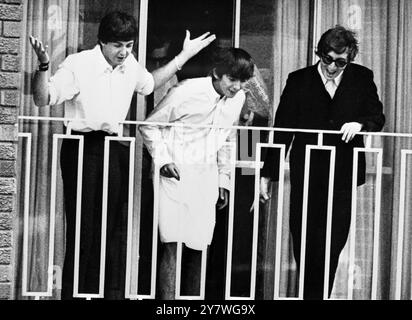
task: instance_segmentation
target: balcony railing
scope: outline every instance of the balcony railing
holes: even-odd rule
[[[276,132],[297,132],[317,135],[317,145],[306,145],[305,169],[303,191],[302,233],[300,270],[298,278],[298,291],[290,297],[282,289],[282,251],[288,230],[284,223],[285,204],[287,200],[288,168],[285,146],[261,142],[258,137],[254,142],[254,156],[251,160],[237,159],[239,143],[232,150],[230,199],[228,213],[229,221],[228,226],[226,272],[224,276],[226,300],[256,299],[256,284],[258,245],[259,233],[259,216],[265,210],[276,213],[276,225],[274,261],[273,299],[303,299],[308,190],[309,184],[310,155],[313,150],[323,150],[330,153],[330,163],[325,257],[324,299],[328,299],[329,266],[331,237],[332,205],[335,158],[335,147],[323,144],[323,137],[327,134],[341,134],[336,131],[275,128],[259,127],[225,127],[155,123],[149,125],[201,128],[209,128],[214,130],[231,129],[252,132],[268,132],[270,142]],[[142,141],[141,137],[124,137],[122,129],[119,137],[105,137],[102,210],[102,230],[100,260],[100,279],[99,292],[91,294],[79,292],[78,284],[79,274],[80,229],[82,184],[83,136],[71,135],[70,129],[65,133],[54,133],[52,137],[50,185],[50,208],[48,224],[47,283],[45,290],[31,290],[30,286],[29,257],[32,265],[37,260],[30,251],[30,241],[37,231],[29,232],[29,226],[32,222],[30,205],[33,194],[32,190],[38,183],[31,177],[33,136],[28,125],[51,122],[77,121],[73,119],[21,116],[19,119],[26,132],[19,132],[19,150],[26,150],[20,154],[21,176],[20,181],[23,192],[19,194],[23,219],[22,238],[22,297],[30,296],[36,299],[53,296],[56,279],[55,247],[55,231],[57,194],[62,192],[58,179],[59,166],[58,161],[59,141],[63,139],[75,139],[79,141],[78,158],[75,259],[73,296],[88,299],[104,297],[104,281],[106,249],[106,232],[109,152],[111,141],[121,141],[129,145],[129,184],[127,228],[126,299],[155,299],[158,237],[158,208],[159,168],[155,167],[153,179],[153,218],[151,248],[150,293],[139,293],[139,251],[139,235],[141,207],[140,183],[141,179]],[[365,140],[365,148],[354,148],[353,164],[357,164],[359,153],[364,153],[370,156],[376,155],[376,159],[368,158],[368,172],[375,177],[373,201],[373,242],[362,244],[372,257],[372,267],[370,299],[380,299],[378,288],[383,280],[389,282],[389,298],[398,300],[402,298],[403,272],[405,262],[404,255],[409,254],[405,244],[407,236],[409,201],[411,187],[407,178],[408,166],[407,159],[412,153],[411,146],[404,148],[412,138],[412,134],[378,132],[361,132]],[[253,168],[255,177],[253,211],[253,227],[249,295],[237,296],[231,294],[231,282],[233,250],[234,210],[236,177],[235,168]],[[273,192],[277,201],[263,210],[259,201],[259,182],[262,163],[262,148],[275,148],[280,150],[279,183]],[[357,165],[353,165],[351,223],[350,235],[348,240],[349,254],[346,299],[354,300],[356,232],[358,218]],[[394,211],[398,215],[397,235],[391,239],[395,253],[387,253],[391,258],[391,270],[396,270],[394,277],[379,275],[379,260],[382,253],[380,233],[382,229],[381,220],[382,214],[394,215]],[[182,243],[178,243],[176,279],[176,299],[205,299],[207,256],[206,250],[202,251],[200,293],[195,296],[181,295],[180,288],[181,279]],[[384,173],[389,173],[390,183],[399,196],[399,209],[382,213],[382,193],[384,182],[382,178]],[[390,144],[392,139],[398,143],[396,149],[392,148],[389,156],[384,157],[385,146]],[[143,121],[126,121],[118,125],[148,125]],[[400,163],[398,176],[392,172],[391,167],[396,167]],[[394,163],[384,166],[385,158],[387,163],[391,158]]]

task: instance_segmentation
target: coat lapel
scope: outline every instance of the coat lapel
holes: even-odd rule
[[[318,66],[319,62],[312,66],[311,67],[312,69],[310,73],[312,76],[311,85],[312,83],[312,92],[317,92],[322,93],[324,99],[325,97],[329,103],[332,99],[327,91],[320,75],[318,71]]]
[[[324,85],[321,77],[318,71],[318,66],[319,62],[312,66],[312,71],[311,73],[313,77],[313,81],[312,82],[314,87],[313,88],[314,92],[323,92],[323,95],[329,99],[327,100],[334,101],[342,97],[342,95],[346,93],[353,82],[353,74],[351,64],[348,65],[344,71],[341,81],[332,100]]]
[[[352,71],[351,64],[349,64],[344,71],[341,82],[340,83],[335,93],[333,100],[338,100],[344,94],[350,92],[349,87],[354,83],[353,80],[353,73]]]

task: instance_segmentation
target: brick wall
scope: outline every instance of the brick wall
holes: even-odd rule
[[[0,299],[13,299],[13,224],[15,214],[16,202],[16,170],[17,148],[17,119],[20,96],[19,90],[21,79],[21,27],[23,16],[23,0],[0,0]]]

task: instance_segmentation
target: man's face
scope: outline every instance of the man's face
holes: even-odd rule
[[[101,49],[104,56],[108,63],[114,68],[117,66],[122,64],[131,52],[133,47],[134,41],[132,40],[130,41],[121,41],[113,42],[101,43]]]
[[[348,63],[348,54],[347,49],[344,53],[338,54],[333,51],[331,51],[325,55],[321,57],[320,63],[321,65],[321,69],[323,74],[327,80],[332,80],[339,76],[342,71],[346,68],[347,64],[343,66],[344,62]]]
[[[223,74],[220,78],[215,75],[217,79],[215,88],[218,93],[227,97],[230,98],[234,97],[239,90],[242,89],[246,81],[242,81],[238,79],[236,79],[226,74]]]

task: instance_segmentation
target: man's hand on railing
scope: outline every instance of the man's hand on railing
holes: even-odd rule
[[[217,209],[220,210],[227,206],[229,201],[229,192],[227,189],[220,187],[219,188],[219,196],[216,206],[217,204]]]
[[[176,178],[179,182],[180,180],[180,172],[178,168],[175,164],[176,163],[168,163],[170,164],[163,165],[160,170],[160,175],[161,175],[168,178]]]
[[[357,132],[358,134],[362,129],[362,124],[357,122],[348,122],[350,123],[345,123],[342,127],[340,131],[342,132],[342,140],[346,142],[344,143],[347,143],[353,139]]]
[[[270,198],[270,193],[269,189],[270,185],[270,178],[266,177],[261,177],[260,180],[260,199],[259,199],[261,203],[266,203]]]

